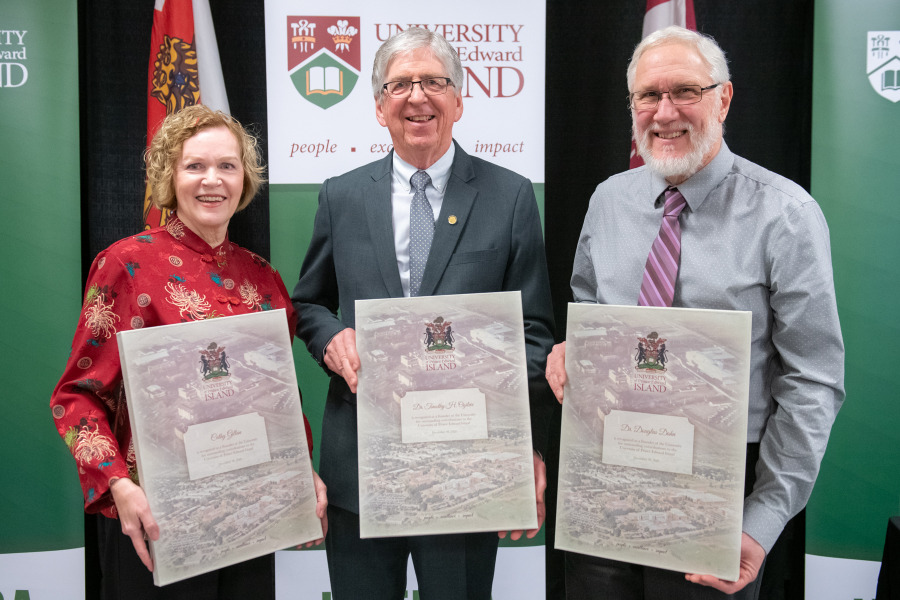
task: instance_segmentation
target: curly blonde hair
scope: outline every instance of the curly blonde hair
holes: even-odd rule
[[[241,150],[241,159],[243,170],[243,185],[242,196],[236,210],[240,211],[248,206],[265,180],[264,173],[266,168],[262,165],[256,137],[246,131],[236,119],[220,111],[200,104],[186,107],[175,113],[168,115],[163,121],[144,155],[148,181],[150,185],[152,201],[161,209],[177,209],[177,199],[175,195],[175,175],[177,162],[181,159],[184,142],[202,130],[220,127],[226,127],[234,136]]]

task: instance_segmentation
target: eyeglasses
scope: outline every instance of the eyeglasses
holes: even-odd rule
[[[451,79],[446,77],[434,77],[416,81],[405,80],[388,82],[383,85],[383,91],[393,98],[404,98],[411,94],[415,84],[419,84],[424,94],[432,96],[442,94],[446,92],[448,86],[454,85]]]
[[[662,98],[664,94],[668,94],[670,101],[675,105],[687,105],[697,103],[702,100],[703,92],[710,90],[722,85],[722,83],[717,83],[706,87],[702,87],[698,85],[684,85],[673,88],[666,92],[650,90],[635,92],[628,95],[629,105],[633,110],[646,110],[655,108]]]

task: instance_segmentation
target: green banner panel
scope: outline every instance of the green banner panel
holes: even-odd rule
[[[0,238],[0,276],[4,289],[0,303],[4,344],[4,404],[9,421],[0,440],[0,477],[3,509],[0,514],[0,553],[56,550],[83,546],[82,498],[72,457],[57,434],[49,409],[49,397],[65,365],[81,301],[78,76],[77,18],[76,3],[63,0],[4,0],[0,5],[0,138],[5,149],[0,154],[0,180],[3,190],[0,217],[5,232]]]
[[[837,297],[846,350],[846,401],[838,416],[807,515],[807,554],[877,561],[881,559],[888,517],[900,514],[900,406],[892,339],[900,333],[900,314],[892,304],[900,294],[898,189],[900,182],[900,4],[896,0],[818,0],[815,10],[814,76],[812,160],[812,194],[820,202],[830,226]]]
[[[293,184],[289,185],[271,185],[270,190],[270,247],[272,263],[280,273],[288,292],[292,292],[298,280],[301,265],[311,238],[320,184]],[[319,453],[324,405],[328,384],[328,378],[319,366],[314,362],[302,341],[294,337],[293,346],[298,383],[301,389],[304,413],[309,421],[313,433],[314,449],[314,465],[318,468]]]

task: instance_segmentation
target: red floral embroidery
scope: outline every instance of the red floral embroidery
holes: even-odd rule
[[[108,489],[109,477],[136,477],[133,449],[116,343],[110,343],[117,331],[127,325],[133,328],[158,326],[185,320],[204,319],[259,310],[242,301],[240,282],[250,282],[260,296],[274,298],[273,307],[287,309],[289,332],[296,326],[296,317],[287,292],[279,276],[253,254],[227,241],[217,248],[212,248],[174,217],[165,229],[160,228],[117,242],[99,256],[92,269],[68,364],[51,400],[52,413],[58,431],[75,457],[87,506],[109,517],[117,514]],[[140,262],[140,270],[129,269],[129,265]],[[231,283],[223,288],[217,281]],[[214,271],[216,278],[208,277]]]

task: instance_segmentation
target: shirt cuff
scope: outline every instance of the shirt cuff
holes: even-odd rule
[[[761,503],[748,500],[744,505],[742,530],[759,543],[768,554],[783,530],[785,522],[780,514]]]

